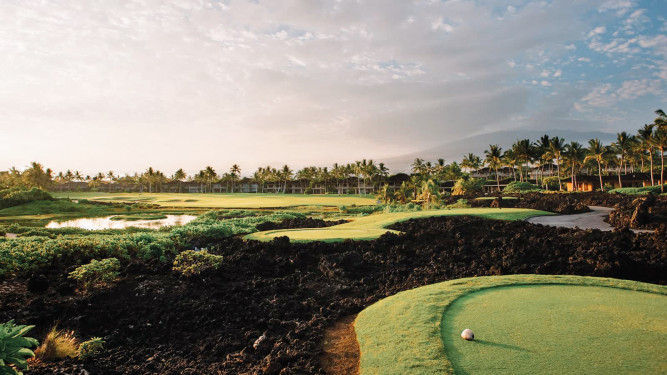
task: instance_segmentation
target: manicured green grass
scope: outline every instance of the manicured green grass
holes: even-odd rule
[[[364,240],[377,238],[388,232],[399,233],[396,231],[385,229],[389,225],[411,219],[439,216],[461,216],[465,215],[504,220],[523,220],[530,217],[551,214],[547,212],[528,209],[507,208],[503,209],[493,208],[465,208],[461,209],[447,209],[423,211],[383,213],[379,213],[363,217],[355,218],[351,222],[326,228],[275,230],[253,233],[244,237],[247,239],[269,241],[276,237],[288,236],[291,241],[298,242],[320,241],[331,242],[342,241],[346,239]]]
[[[303,195],[281,194],[259,194],[241,193],[229,194],[209,193],[205,194],[197,193],[107,193],[83,192],[68,192],[66,193],[52,193],[53,197],[76,199],[85,199],[93,201],[143,203],[148,203],[168,207],[222,208],[245,208],[249,209],[270,208],[280,208],[302,206],[327,206],[372,205],[376,204],[376,199],[372,196],[330,195]]]
[[[488,374],[509,373],[518,375],[541,373],[564,374],[607,374],[616,373],[655,374],[667,372],[667,296],[605,287],[562,285],[524,285],[489,289],[467,294],[448,307],[443,319],[442,334],[446,354],[456,373]],[[459,338],[460,332],[469,326],[476,334],[476,341],[468,342]]]
[[[515,275],[461,279],[431,285],[400,293],[380,301],[358,314],[355,326],[361,352],[361,374],[431,374],[456,373],[464,374],[581,373],[609,374],[614,373],[664,373],[667,369],[667,319],[664,313],[667,307],[667,287],[624,280],[571,276]],[[464,341],[458,336],[465,327],[475,331],[475,342]]]

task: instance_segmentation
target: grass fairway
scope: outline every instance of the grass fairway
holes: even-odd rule
[[[415,218],[421,218],[439,216],[461,216],[465,215],[504,220],[523,220],[530,217],[551,214],[547,212],[528,209],[507,208],[503,209],[493,208],[466,208],[462,209],[448,209],[408,212],[380,213],[354,219],[348,223],[325,228],[275,230],[253,233],[248,235],[244,238],[263,241],[269,241],[276,237],[287,236],[294,242],[324,241],[329,242],[342,241],[346,239],[365,240],[377,238],[387,232],[399,233],[396,231],[385,229],[388,225]]]
[[[441,374],[446,373],[469,374],[564,374],[575,373],[598,374],[631,373],[643,374],[667,372],[667,287],[623,280],[572,276],[515,275],[461,279],[435,284],[400,293],[371,305],[358,315],[355,326],[361,352],[361,374]],[[464,341],[458,336],[465,327],[475,331],[475,342]]]
[[[305,195],[238,193],[232,194],[210,193],[203,194],[199,193],[117,193],[81,192],[64,192],[51,194],[58,198],[85,199],[93,201],[114,202],[143,203],[155,204],[166,207],[213,208],[245,209],[278,208],[305,206],[326,206],[375,205],[377,200],[371,196],[365,197],[346,195]]]

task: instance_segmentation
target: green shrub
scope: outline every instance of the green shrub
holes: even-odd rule
[[[185,276],[192,276],[197,275],[206,270],[217,269],[222,265],[223,257],[218,255],[208,253],[206,250],[194,251],[196,250],[186,250],[177,255],[173,264],[173,270],[180,273]]]
[[[78,357],[82,359],[92,358],[99,354],[103,349],[103,345],[105,341],[98,337],[95,337],[87,341],[81,343],[78,348]]]
[[[21,370],[28,370],[28,364],[26,359],[33,358],[36,354],[30,349],[39,345],[38,341],[33,338],[23,336],[35,326],[15,325],[13,320],[8,322],[0,325],[0,375],[22,375]]]
[[[661,194],[661,188],[659,184],[654,186],[640,187],[632,188],[634,187],[620,188],[614,189],[609,191],[609,193],[616,193],[630,195],[645,195],[650,193],[655,194]],[[667,191],[667,183],[665,186],[665,191]]]
[[[470,206],[467,199],[458,199],[455,203],[447,205],[446,208],[452,209],[453,208],[470,208]]]
[[[395,204],[385,205],[383,209],[384,214],[385,213],[400,212],[410,212],[419,211],[423,210],[421,205],[410,202],[411,203],[403,204]]]
[[[385,210],[383,205],[365,206],[357,206],[353,204],[349,206],[339,206],[340,212],[344,214],[357,214],[366,215]]]
[[[463,177],[457,180],[452,190],[452,195],[467,195],[479,193],[483,192],[483,186],[487,183],[486,179],[480,178],[479,179]]]
[[[158,231],[148,229],[132,228],[121,230],[88,231],[76,228],[61,228],[57,229],[31,228],[13,225],[5,230],[12,233],[21,233],[21,237],[10,241],[0,240],[0,276],[9,276],[26,275],[57,262],[68,264],[82,264],[92,259],[115,258],[122,260],[137,258],[167,261],[175,257],[178,252],[187,248],[188,244],[195,238],[202,242],[213,241],[228,237],[256,232],[256,225],[266,222],[277,222],[287,219],[305,218],[305,214],[292,212],[270,212],[235,210],[221,210],[208,212],[189,223],[183,226],[162,229]]]
[[[517,193],[538,192],[543,190],[539,186],[529,183],[530,182],[513,181],[506,186],[503,190],[503,193]]]
[[[12,189],[0,190],[0,209],[2,209],[15,206],[34,201],[47,200],[55,200],[48,192],[38,188],[33,188],[28,190],[17,188],[10,188]]]
[[[548,188],[548,190],[558,190],[559,186],[559,182],[560,178],[557,176],[549,176],[551,177],[546,177],[542,180],[542,184]]]
[[[75,280],[86,290],[105,285],[112,282],[119,275],[120,263],[118,259],[114,258],[106,258],[108,259],[97,260],[93,260],[89,263],[79,267],[69,274],[69,277]]]

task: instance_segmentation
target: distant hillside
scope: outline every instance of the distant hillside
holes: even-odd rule
[[[413,161],[417,157],[434,162],[439,158],[444,158],[448,164],[453,161],[459,162],[467,153],[471,152],[483,158],[484,152],[490,144],[499,144],[505,150],[518,139],[523,139],[527,138],[534,142],[545,134],[564,138],[566,143],[577,141],[586,145],[589,139],[598,138],[605,143],[610,143],[616,140],[616,135],[612,133],[598,132],[581,132],[570,130],[512,130],[510,131],[502,131],[473,136],[450,141],[429,149],[413,153],[390,158],[383,158],[382,160],[392,173],[408,172]]]

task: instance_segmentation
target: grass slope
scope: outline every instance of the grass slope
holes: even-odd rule
[[[239,193],[231,194],[209,193],[122,193],[76,192],[66,192],[61,193],[51,193],[56,198],[85,199],[95,201],[114,202],[147,203],[170,207],[217,208],[231,208],[235,209],[242,208],[252,209],[265,208],[280,208],[302,206],[373,205],[377,202],[374,197],[365,197],[346,195],[304,195]]]
[[[623,373],[630,368],[637,373],[654,373],[657,365],[664,373],[667,327],[664,311],[667,306],[667,287],[624,280],[571,276],[514,275],[460,279],[431,285],[400,293],[380,301],[361,312],[356,319],[355,325],[361,353],[361,374],[440,374],[447,373],[478,374],[519,373],[520,368],[530,373]],[[551,284],[593,289],[576,298],[575,289],[560,289],[555,286],[549,291],[534,289],[527,295],[522,294],[527,288],[500,288],[511,293],[493,295],[492,299],[472,300],[479,291],[500,287]],[[465,342],[457,336],[466,327],[475,331],[477,341]],[[553,368],[531,368],[544,355],[556,362]],[[553,338],[549,334],[562,331],[566,333]],[[640,361],[653,356],[654,364]],[[474,304],[467,304],[465,296],[469,296]],[[519,309],[509,308],[516,303]],[[630,339],[626,345],[618,343]],[[647,292],[633,294],[627,291]]]
[[[448,209],[408,212],[380,213],[354,219],[348,223],[325,228],[294,229],[257,232],[246,236],[245,239],[250,239],[264,241],[269,241],[276,237],[287,236],[294,242],[324,241],[329,242],[342,241],[346,239],[365,240],[377,238],[387,232],[399,233],[396,231],[385,229],[389,225],[410,219],[440,216],[460,216],[465,215],[504,220],[522,220],[530,217],[551,214],[546,212],[528,209],[507,208],[503,209],[493,208],[463,208],[461,209]]]

